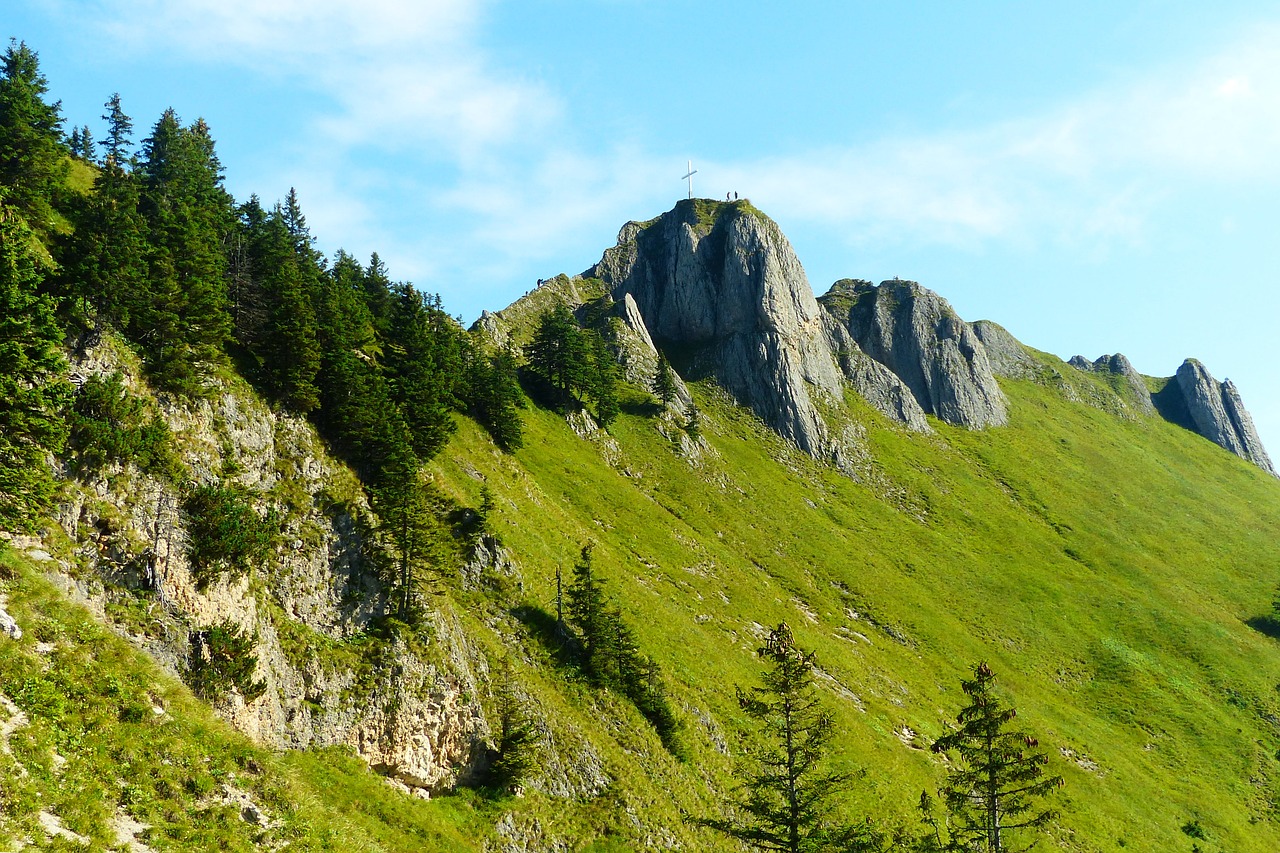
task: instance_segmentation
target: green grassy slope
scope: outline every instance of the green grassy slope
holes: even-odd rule
[[[21,639],[0,638],[0,814],[0,849],[113,849],[128,849],[128,838],[156,850],[232,850],[275,849],[333,851],[476,850],[496,817],[479,798],[462,796],[429,803],[402,796],[353,756],[337,751],[275,754],[252,744],[220,720],[181,683],[64,597],[27,561],[10,550],[0,553],[0,589],[7,611],[26,629]],[[83,840],[47,832],[49,816]],[[261,817],[246,817],[250,804]],[[122,842],[117,826],[127,831]]]
[[[934,787],[943,769],[926,748],[963,704],[958,682],[978,660],[987,660],[1068,783],[1058,801],[1064,816],[1052,839],[1061,850],[1191,850],[1183,826],[1194,819],[1205,829],[1202,850],[1273,850],[1280,847],[1280,646],[1244,624],[1268,606],[1280,576],[1280,482],[1177,426],[1156,419],[1130,422],[1032,383],[1005,381],[1012,411],[1009,427],[974,433],[938,424],[934,437],[903,433],[851,398],[875,462],[859,484],[788,448],[710,388],[695,389],[714,454],[695,464],[677,456],[649,418],[625,415],[612,427],[613,443],[579,438],[552,412],[530,411],[526,447],[511,458],[500,454],[468,423],[436,465],[438,478],[465,503],[476,506],[482,479],[497,495],[499,530],[524,574],[524,592],[508,602],[525,620],[505,619],[497,602],[473,602],[474,631],[521,644],[529,663],[526,684],[549,712],[597,742],[623,802],[649,800],[651,819],[678,827],[678,812],[712,809],[729,782],[730,761],[713,744],[721,728],[732,750],[742,722],[733,701],[734,685],[754,683],[759,626],[787,620],[802,644],[817,650],[839,726],[835,755],[858,774],[847,792],[850,812],[907,819],[921,789]],[[569,567],[587,540],[643,647],[661,662],[688,721],[689,764],[668,760],[640,723],[583,688],[567,688],[529,629],[528,613],[552,613],[554,565]],[[556,803],[530,796],[518,808],[553,824],[572,821]],[[619,732],[643,742],[608,753]],[[694,834],[685,836],[701,850],[719,841]]]
[[[354,758],[337,752],[271,754],[234,734],[181,686],[49,586],[34,567],[11,553],[1,557],[0,591],[27,634],[20,642],[0,638],[0,692],[27,716],[0,753],[0,849],[23,837],[57,848],[39,825],[43,810],[99,847],[111,847],[119,814],[149,825],[137,838],[158,851],[288,844],[289,849],[388,850],[546,849],[558,839],[576,850],[737,849],[684,818],[717,813],[733,782],[733,759],[747,725],[735,703],[734,686],[757,683],[756,648],[766,626],[789,621],[802,645],[817,650],[823,686],[838,723],[833,758],[855,774],[844,796],[847,813],[909,823],[919,791],[936,787],[944,768],[927,748],[963,703],[958,680],[986,659],[1068,783],[1057,799],[1064,816],[1043,850],[1262,851],[1280,849],[1280,645],[1244,624],[1267,609],[1280,578],[1280,483],[1194,434],[1159,419],[1132,421],[1032,382],[1002,381],[1012,407],[1010,426],[975,433],[935,423],[936,435],[914,435],[886,422],[852,394],[846,402],[872,460],[857,482],[791,448],[710,385],[693,386],[710,450],[699,460],[684,459],[661,433],[633,389],[609,435],[580,437],[552,411],[526,410],[526,446],[505,455],[468,419],[432,468],[439,485],[466,506],[478,506],[486,483],[497,501],[493,521],[520,574],[469,590],[445,579],[468,634],[492,664],[507,660],[518,690],[547,729],[546,772],[522,797],[491,800],[466,792],[425,802],[401,795]],[[672,757],[636,710],[618,696],[591,688],[561,660],[551,636],[555,566],[568,570],[585,541],[595,542],[596,564],[646,652],[658,660],[684,724],[685,757]],[[1055,363],[1085,400],[1113,393],[1103,380]],[[244,821],[241,794],[268,814],[266,826]],[[1194,820],[1207,837],[1194,840],[1181,829]]]

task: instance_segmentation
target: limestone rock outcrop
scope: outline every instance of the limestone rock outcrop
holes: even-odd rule
[[[1187,359],[1179,368],[1170,384],[1179,392],[1191,425],[1197,433],[1235,454],[1252,462],[1274,476],[1278,475],[1256,431],[1251,417],[1245,407],[1238,391],[1230,380],[1219,383],[1198,360]]]
[[[1151,398],[1151,394],[1143,378],[1123,354],[1117,353],[1113,355],[1103,355],[1091,362],[1079,355],[1073,356],[1068,363],[1077,368],[1085,371],[1117,377],[1118,381],[1116,389],[1125,403],[1143,417],[1156,414],[1156,408]]]
[[[125,466],[68,477],[57,519],[90,572],[65,572],[63,579],[75,598],[103,616],[104,605],[135,590],[153,599],[163,630],[127,631],[132,641],[175,674],[182,675],[191,652],[188,631],[228,621],[255,639],[256,678],[265,684],[264,694],[249,703],[236,691],[212,701],[216,712],[258,742],[278,748],[347,745],[383,774],[420,789],[445,789],[482,763],[488,730],[478,698],[487,664],[472,648],[446,601],[426,615],[433,642],[410,647],[397,639],[368,662],[297,654],[297,636],[313,636],[333,645],[361,634],[386,606],[386,593],[367,561],[372,525],[353,475],[326,454],[318,437],[305,421],[275,413],[243,386],[227,385],[194,402],[163,401],[159,407],[185,464],[196,482],[212,483],[229,478],[257,503],[279,511],[279,541],[257,588],[248,579],[221,575],[205,585],[196,580],[187,552],[187,532],[179,487]],[[130,388],[145,390],[120,348],[105,344],[80,356],[72,366],[87,376],[122,371]],[[283,481],[297,497],[289,506],[275,498]]]
[[[978,320],[969,325],[978,339],[983,343],[991,369],[998,376],[1017,379],[1034,379],[1040,375],[1041,369],[1036,361],[1016,338],[1000,325],[988,320]]]
[[[696,377],[709,375],[785,437],[815,456],[828,449],[828,430],[815,405],[822,396],[838,400],[842,392],[841,373],[826,343],[822,315],[803,269],[785,237],[773,222],[746,202],[722,203],[690,199],[648,223],[628,223],[620,232],[618,241],[585,276],[602,279],[615,301],[624,304],[629,297],[654,342],[660,346],[677,345],[691,355],[687,368]]]
[[[1006,401],[996,381],[982,341],[941,296],[915,282],[894,279],[876,286],[864,281],[844,280],[835,284],[823,298],[823,304],[841,322],[862,351],[891,370],[911,392],[922,409],[947,422],[975,429],[1003,425],[1007,420]]]
[[[628,381],[653,391],[659,363],[659,354],[633,296],[628,292],[615,306],[616,314],[621,321],[621,327],[617,336],[623,355],[623,372]],[[674,402],[682,412],[692,404],[692,398],[683,379],[673,369],[672,374],[675,396]]]

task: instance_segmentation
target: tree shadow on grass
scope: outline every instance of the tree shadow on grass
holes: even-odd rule
[[[1263,634],[1274,639],[1280,640],[1280,617],[1271,614],[1254,617],[1244,620],[1246,625]]]
[[[576,669],[579,658],[577,640],[547,610],[533,605],[523,604],[512,608],[509,612],[527,629],[529,634],[543,649],[558,667]]]

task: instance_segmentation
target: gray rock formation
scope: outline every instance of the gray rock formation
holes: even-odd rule
[[[631,293],[626,293],[616,305],[615,310],[621,322],[617,337],[623,356],[623,369],[625,377],[628,381],[653,391],[659,360],[659,354]],[[682,378],[673,370],[675,393],[674,405],[683,413],[692,403],[692,398]]]
[[[892,280],[875,287],[868,282],[846,280],[836,283],[823,298],[823,304],[844,326],[863,351],[897,375],[911,392],[922,409],[947,422],[975,429],[1005,424],[1007,420],[1006,402],[994,375],[981,340],[941,296],[911,281]]]
[[[990,366],[995,375],[1018,379],[1035,379],[1042,373],[1039,364],[1028,352],[1026,348],[1010,333],[1000,325],[988,320],[979,320],[970,324],[971,329],[984,346]]]
[[[650,335],[659,345],[676,344],[694,353],[690,363],[695,373],[714,376],[721,385],[785,437],[815,456],[827,450],[827,428],[816,408],[816,397],[841,398],[841,373],[827,346],[820,310],[802,268],[786,238],[773,222],[745,202],[725,204],[703,200],[680,201],[673,210],[647,223],[629,223],[620,231],[618,243],[584,276],[602,279],[618,303],[631,298]]]
[[[863,352],[843,325],[829,313],[824,313],[824,325],[829,345],[850,385],[874,408],[891,419],[919,432],[932,432],[924,411],[909,389],[892,371]]]
[[[22,636],[22,631],[16,620],[3,608],[4,602],[0,597],[0,636],[6,636],[14,640],[19,640]]]
[[[1187,414],[1196,432],[1233,453],[1252,462],[1274,476],[1277,475],[1237,390],[1230,380],[1218,383],[1201,363],[1193,359],[1187,359],[1179,368],[1170,385],[1175,384],[1185,405]]]
[[[1073,356],[1068,363],[1080,370],[1115,377],[1118,381],[1113,386],[1127,406],[1143,416],[1150,416],[1156,414],[1156,409],[1145,381],[1123,354],[1117,353],[1113,355],[1104,355],[1091,362],[1079,355]]]

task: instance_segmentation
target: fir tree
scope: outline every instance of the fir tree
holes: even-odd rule
[[[147,300],[133,317],[129,337],[139,344],[153,379],[166,389],[197,394],[211,366],[221,360],[230,325],[227,309],[225,240],[233,225],[232,200],[223,188],[221,169],[207,125],[202,120],[184,129],[172,109],[166,111],[143,144],[141,209],[149,224],[151,246]]]
[[[653,389],[654,393],[664,405],[669,405],[676,399],[676,386],[674,372],[664,354],[659,352],[657,365],[653,381]]]
[[[68,209],[68,216],[74,226],[73,232],[59,244],[60,273],[57,284],[58,292],[65,297],[64,309],[77,324],[96,329],[107,322],[123,330],[140,328],[134,315],[148,312],[148,257],[152,249],[147,241],[147,224],[138,211],[139,191],[136,179],[113,160],[107,160],[96,176],[93,193],[74,197]]]
[[[1060,776],[1046,776],[1047,755],[1034,749],[1039,743],[1028,734],[1010,727],[1017,713],[994,692],[995,675],[984,662],[975,668],[973,680],[962,681],[962,688],[971,703],[957,715],[958,726],[933,744],[933,752],[949,754],[953,760],[941,796],[950,815],[948,849],[1000,853],[1009,849],[1009,836],[1022,837],[1049,824],[1056,816],[1055,810],[1041,807],[1040,801],[1063,783]],[[922,811],[929,812],[926,795],[922,799]],[[941,830],[934,834],[941,840]]]
[[[595,406],[596,418],[602,428],[607,428],[616,418],[621,411],[617,395],[617,386],[619,379],[618,364],[604,336],[593,331],[586,333],[591,364],[587,391]]]
[[[497,722],[496,746],[489,772],[489,785],[502,792],[515,792],[539,769],[541,740],[538,730],[519,699],[512,684],[513,678],[510,665],[504,663],[498,674],[495,696]]]
[[[834,723],[831,714],[821,704],[813,681],[814,653],[799,649],[788,626],[784,622],[772,631],[758,653],[768,666],[761,686],[738,692],[739,707],[759,725],[756,738],[749,748],[751,759],[743,768],[741,797],[736,804],[737,814],[727,818],[706,819],[700,822],[761,850],[791,853],[865,849],[866,835],[832,820],[833,800],[848,776],[823,769]]]
[[[444,310],[438,296],[425,296],[406,283],[393,286],[383,350],[383,366],[393,397],[410,427],[414,449],[421,459],[430,460],[441,450],[457,428],[451,412],[460,405],[457,399],[463,364],[464,331]]]
[[[488,432],[498,446],[511,453],[523,446],[523,424],[519,411],[525,407],[525,397],[519,383],[515,352],[508,347],[500,349],[491,356],[486,356],[479,345],[471,345],[465,352],[466,365],[465,370],[464,393],[470,413]]]
[[[18,209],[37,232],[46,233],[49,229],[52,213],[51,202],[67,174],[66,149],[63,144],[61,102],[48,103],[45,99],[48,89],[47,80],[39,70],[38,55],[24,43],[11,39],[8,48],[0,59],[0,185],[7,189],[7,204]]]
[[[69,395],[69,387],[63,375],[65,365],[61,352],[62,334],[56,322],[52,300],[39,293],[42,277],[41,266],[32,249],[33,237],[20,216],[4,203],[4,194],[0,189],[0,527],[29,530],[48,508],[56,488],[47,456],[62,449],[66,436],[66,426],[59,414]]]
[[[255,292],[263,309],[261,333],[247,342],[261,360],[260,374],[267,394],[287,410],[306,415],[320,404],[317,378],[322,363],[312,293],[318,278],[308,243],[303,253],[283,211],[278,206],[251,238],[252,277],[256,280]]]
[[[543,313],[531,342],[525,349],[530,368],[537,377],[550,389],[553,403],[559,407],[566,407],[577,403],[577,396],[589,387],[591,366],[587,340],[568,307],[561,303]]]
[[[423,478],[422,468],[407,447],[407,442],[397,457],[387,461],[379,479],[370,490],[373,508],[378,515],[385,540],[393,558],[392,591],[391,604],[398,619],[412,625],[421,613],[420,599],[432,572],[440,573],[447,561],[447,533],[439,519],[432,491]]]
[[[582,547],[580,558],[574,567],[572,580],[567,593],[569,622],[578,632],[581,638],[583,667],[593,679],[601,680],[606,671],[609,641],[607,632],[609,627],[603,583],[596,573],[593,564],[593,545],[589,543]]]
[[[106,139],[97,144],[103,149],[103,162],[107,164],[114,163],[124,166],[128,158],[128,150],[132,144],[131,140],[133,127],[132,120],[123,112],[119,94],[115,92],[103,106],[107,109],[101,118],[108,123],[108,131]]]

